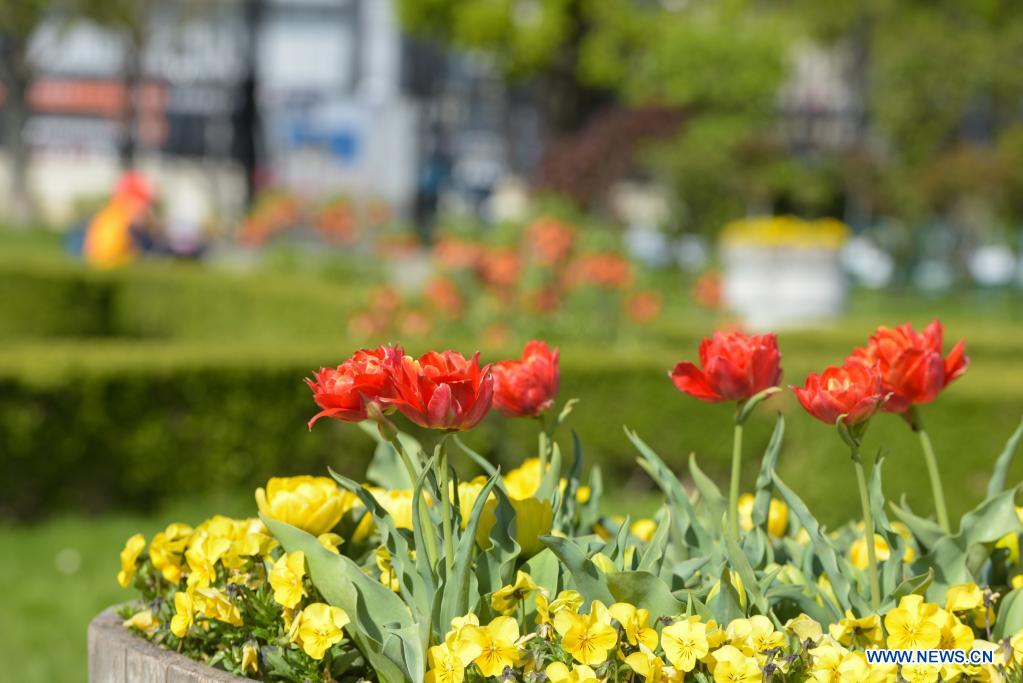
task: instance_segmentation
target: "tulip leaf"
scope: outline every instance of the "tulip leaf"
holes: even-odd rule
[[[925,595],[928,589],[933,582],[934,578],[934,573],[932,569],[928,569],[927,573],[909,577],[900,583],[885,599],[885,603],[880,611],[884,612],[889,607],[893,607],[904,597],[911,594],[916,594]]]
[[[415,624],[398,628],[387,626],[383,627],[386,634],[382,649],[391,661],[399,660],[404,662],[405,671],[409,674],[412,681],[419,681],[424,679],[426,664],[424,653],[426,648],[412,646],[417,635],[418,628]]]
[[[997,616],[992,633],[992,640],[998,641],[1023,631],[1023,589],[1016,589],[1011,591],[1002,598],[998,607]]]
[[[785,499],[790,509],[795,515],[809,536],[814,552],[824,569],[842,609],[847,609],[852,606],[850,600],[851,586],[839,566],[839,558],[833,546],[821,529],[820,525],[799,496],[786,485],[777,474],[773,472],[773,480],[776,487]]]
[[[653,536],[641,555],[638,567],[639,570],[657,573],[657,569],[661,565],[667,545],[671,523],[671,508],[665,507],[658,521],[658,525]]]
[[[546,472],[541,473],[541,479],[539,487],[534,495],[541,500],[552,500],[554,496],[558,491],[561,477],[561,473],[562,459],[560,449],[555,442],[551,447],[550,461]]]
[[[302,550],[309,568],[310,579],[328,603],[344,610],[352,621],[352,627],[346,630],[356,645],[367,658],[382,681],[390,683],[421,680],[405,668],[404,658],[394,659],[384,654],[383,643],[388,634],[383,626],[395,624],[401,627],[411,627],[419,633],[413,617],[399,597],[377,581],[364,574],[359,566],[349,558],[326,550],[313,536],[295,527],[261,514],[260,518],[287,553]],[[410,647],[421,647],[420,642],[406,643]]]
[[[905,557],[908,546],[905,539],[893,528],[885,511],[885,500],[882,488],[882,469],[884,458],[879,454],[872,469],[869,485],[869,499],[876,533],[881,535],[890,548],[889,558],[880,563],[880,586],[882,596],[891,594],[903,580],[904,570],[903,558]]]
[[[997,459],[992,475],[987,488],[987,494],[988,498],[992,497],[1004,490],[1009,467],[1017,450],[1023,437],[1023,420],[1020,425],[1008,440],[1002,452]]]
[[[727,506],[726,500],[715,483],[699,468],[696,461],[695,454],[690,454],[689,463],[689,468],[694,484],[702,498],[710,519],[715,528],[716,532],[720,534],[724,525],[720,523]]]
[[[372,459],[366,473],[367,480],[371,481],[382,487],[392,489],[411,489],[414,483],[410,480],[409,475],[395,448],[381,433],[376,423],[372,420],[366,420],[357,424],[363,431],[378,443]],[[407,453],[416,455],[422,451],[422,446],[412,435],[398,431],[397,438]]]
[[[762,526],[768,521],[772,482],[771,474],[776,468],[783,440],[785,425],[783,416],[778,414],[775,425],[763,458],[755,486],[755,499],[751,516],[753,525]]]
[[[491,464],[486,458],[474,450],[470,448],[459,438],[456,434],[453,438],[454,441],[465,454],[484,470],[488,476],[494,476],[498,473],[498,469]]]
[[[589,496],[587,500],[576,508],[577,512],[576,528],[588,530],[593,528],[600,516],[600,503],[603,490],[601,469],[597,466],[593,466],[590,470],[588,486],[589,490]],[[577,433],[572,430],[574,459],[582,460],[582,451],[581,442]]]
[[[568,570],[575,584],[576,588],[586,601],[600,600],[606,604],[610,604],[615,601],[608,588],[606,575],[591,562],[579,546],[570,539],[552,536],[543,536],[539,539],[559,558]]]
[[[903,498],[902,504],[897,506],[894,502],[888,503],[891,510],[910,530],[922,545],[925,550],[932,547],[940,540],[948,534],[934,521],[917,516],[911,511]]]
[[[739,595],[732,583],[730,573],[726,563],[722,570],[719,581],[716,585],[718,589],[715,595],[707,601],[707,605],[718,624],[726,625],[735,619],[745,617],[747,612],[742,606]]]
[[[767,614],[769,610],[767,601],[762,593],[754,571],[748,559],[739,546],[732,533],[724,533],[724,540],[730,567],[736,571],[743,583],[747,595],[760,614]]]
[[[677,616],[685,611],[686,605],[675,598],[666,584],[656,576],[646,571],[624,571],[607,573],[607,585],[615,601],[631,603],[637,607],[646,609],[650,612],[651,622],[663,617]]]
[[[463,616],[469,612],[469,597],[471,565],[476,544],[476,536],[485,505],[499,478],[495,475],[490,478],[481,490],[474,503],[464,532],[458,542],[453,560],[452,575],[446,576],[443,588],[444,595],[440,615],[440,623],[444,629],[450,624],[453,618]]]

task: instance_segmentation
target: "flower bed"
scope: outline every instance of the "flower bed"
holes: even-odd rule
[[[779,416],[752,493],[739,496],[744,424],[754,411],[764,412],[779,389],[781,356],[776,337],[717,333],[700,345],[700,363],[680,362],[669,375],[679,391],[703,401],[734,406],[733,473],[726,494],[690,459],[691,494],[638,434],[628,432],[644,468],[664,491],[666,504],[651,520],[602,514],[600,474],[584,475],[579,440],[561,452],[574,401],[554,408],[559,385],[558,352],[540,341],[527,344],[522,357],[489,366],[451,351],[409,357],[398,346],[359,351],[337,368],[324,368],[307,381],[320,409],[308,426],[327,420],[357,423],[378,445],[364,485],[340,475],[274,478],[256,492],[258,519],[215,517],[195,527],[175,523],[149,541],[133,535],[121,555],[120,585],[141,590],[141,600],[121,610],[126,627],[165,647],[228,671],[265,680],[510,681],[831,681],[1009,680],[1023,679],[1023,570],[1019,555],[1020,516],[1005,476],[1023,431],[1017,430],[998,459],[984,501],[953,528],[947,514],[937,459],[924,426],[923,409],[969,365],[961,342],[944,356],[941,328],[936,322],[920,333],[907,326],[880,330],[840,365],[812,375],[794,392],[809,413],[833,428],[847,449],[862,501],[862,519],[828,532],[775,471],[783,443],[784,420]],[[936,516],[932,519],[884,498],[879,458],[867,474],[860,449],[864,432],[880,411],[898,414],[919,437]],[[538,429],[536,456],[503,474],[456,436],[476,426],[492,407],[513,419],[533,419]],[[944,651],[942,663],[879,663],[869,660],[878,649]],[[439,435],[428,447],[397,428],[395,414]],[[456,458],[474,462],[484,474],[461,481],[451,464]]]

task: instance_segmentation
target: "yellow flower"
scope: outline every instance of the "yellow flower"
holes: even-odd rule
[[[964,624],[953,614],[944,610],[938,610],[937,620],[941,623],[941,633],[938,647],[942,649],[958,649],[969,650],[974,638],[973,630],[968,626]]]
[[[802,613],[795,618],[788,620],[785,625],[785,628],[797,636],[800,642],[804,642],[808,640],[818,642],[822,638],[823,630],[820,624],[804,613]]]
[[[322,603],[314,603],[309,605],[302,611],[298,621],[298,626],[294,641],[298,643],[305,653],[315,660],[321,660],[328,649],[343,639],[343,629],[350,621],[348,615],[340,608]]]
[[[170,628],[172,633],[179,638],[183,638],[188,630],[194,622],[194,604],[191,596],[187,592],[179,591],[174,596],[175,615],[172,618]]]
[[[925,664],[910,664],[901,666],[900,676],[908,683],[933,683],[938,680],[939,668],[933,665]]]
[[[869,561],[868,550],[865,538],[860,536],[850,545],[849,552],[849,558],[854,567],[865,571],[869,565]],[[880,534],[874,534],[874,545],[877,562],[880,563],[886,560],[890,557],[890,549],[888,544]]]
[[[788,523],[789,511],[788,507],[783,501],[772,498],[769,503],[767,530],[768,535],[775,538],[781,538],[785,533]],[[738,502],[739,523],[742,529],[747,531],[753,529],[752,515],[755,499],[753,494],[746,493],[741,496]]]
[[[385,547],[381,546],[374,551],[376,564],[380,572],[379,581],[386,586],[392,591],[396,593],[400,591],[400,583],[398,574],[394,571],[389,550]]]
[[[513,667],[519,662],[520,650],[518,643],[519,635],[519,626],[514,618],[502,616],[496,618],[484,627],[469,625],[464,626],[459,633],[459,640],[479,647],[480,653],[474,660],[484,677],[500,676],[506,667]]]
[[[302,529],[315,536],[331,531],[337,525],[345,511],[355,505],[350,496],[343,496],[336,483],[329,478],[304,475],[293,477],[275,477],[270,479],[265,489],[259,487],[254,495],[261,514]]]
[[[482,652],[477,644],[461,641],[456,641],[452,643],[446,643],[428,648],[428,661],[429,669],[425,678],[426,683],[460,683],[464,679],[465,668]]]
[[[161,572],[165,580],[173,584],[180,583],[182,572],[183,555],[193,533],[192,527],[178,523],[173,523],[166,527],[165,531],[156,534],[150,544],[149,551],[150,560],[155,568]]]
[[[135,574],[137,558],[146,545],[145,537],[141,534],[135,534],[129,538],[120,554],[120,559],[121,569],[118,573],[117,580],[121,587],[126,588],[130,585]]]
[[[135,614],[130,618],[123,622],[123,627],[128,628],[135,629],[147,635],[156,630],[159,626],[159,622],[153,615],[151,610],[147,609]]]
[[[1019,535],[1015,532],[1011,532],[998,539],[995,545],[996,548],[1005,548],[1008,552],[1008,559],[1010,564],[1017,564],[1020,558],[1019,549]]]
[[[651,650],[656,649],[658,638],[656,630],[649,626],[649,610],[638,608],[631,604],[620,602],[611,605],[608,609],[609,615],[619,622],[625,631],[626,638],[629,644],[635,646],[642,645]]]
[[[994,609],[985,606],[984,597],[984,592],[977,584],[968,583],[950,587],[946,594],[946,609],[951,612],[967,612],[974,626],[982,628],[994,623],[995,619]]]
[[[497,613],[507,616],[513,614],[517,606],[522,602],[532,593],[539,588],[527,573],[518,570],[514,584],[506,586],[493,593],[491,599],[491,606]]]
[[[774,630],[773,623],[764,615],[755,615],[747,619],[737,619],[732,621],[727,628],[727,633],[731,644],[748,656],[752,656],[760,660],[766,660],[765,650],[766,651],[784,646],[785,638],[783,633]]]
[[[583,615],[562,611],[554,617],[554,628],[562,637],[562,647],[580,663],[590,665],[599,665],[607,659],[609,651],[617,646],[617,632],[611,625],[608,610],[600,601],[593,601],[589,614]]]
[[[857,619],[850,610],[846,610],[845,617],[838,622],[829,625],[829,633],[834,640],[847,647],[857,646],[865,649],[883,644],[883,632],[881,626],[881,616],[873,614]]]
[[[339,546],[343,544],[344,540],[337,534],[329,532],[318,536],[317,539],[321,546],[334,554],[340,554],[339,550]]]
[[[504,488],[510,498],[515,499],[523,499],[533,497],[539,488],[542,477],[539,458],[528,458],[517,468],[510,470],[503,478]]]
[[[887,644],[890,649],[932,649],[937,647],[940,641],[941,633],[940,625],[935,621],[938,605],[923,602],[923,596],[912,594],[903,597],[898,606],[887,613],[884,619],[884,625],[888,635]]]
[[[649,518],[641,518],[632,523],[629,528],[630,532],[639,539],[645,542],[650,542],[654,535],[658,527],[657,521]]]
[[[696,617],[677,621],[663,628],[661,635],[661,645],[666,657],[673,667],[681,671],[689,672],[694,669],[697,661],[707,656],[710,647],[707,637],[707,624],[700,622]]]
[[[560,592],[554,601],[549,601],[549,594],[542,589],[535,599],[537,610],[536,620],[538,624],[546,624],[551,623],[554,616],[562,611],[570,611],[576,613],[585,601],[578,592],[573,590],[565,590]]]
[[[241,662],[242,670],[247,673],[258,673],[259,667],[259,649],[254,643],[248,642],[242,646],[242,660]]]
[[[746,656],[733,646],[727,645],[713,652],[713,656],[716,662],[713,669],[713,676],[716,683],[761,683],[763,677],[761,669],[756,659]]]
[[[410,490],[386,490],[374,487],[369,489],[375,499],[391,518],[397,528],[412,530],[413,526],[413,512],[414,492]]]
[[[1012,657],[1017,665],[1023,665],[1023,631],[1014,635],[1010,639],[1010,646],[1012,650]]]
[[[553,521],[553,509],[549,501],[542,501],[536,498],[514,499],[509,500],[515,512],[515,538],[521,549],[523,557],[528,558],[538,553],[545,548],[538,537],[550,534]],[[476,539],[481,548],[487,549],[491,546],[490,533],[496,521],[495,513],[497,505],[496,499],[489,499],[485,504],[478,529]]]
[[[196,610],[206,617],[227,623],[234,626],[241,626],[243,622],[240,612],[223,591],[215,588],[200,588],[195,590],[193,597],[196,605]]]
[[[809,653],[812,657],[811,674],[816,683],[837,683],[841,680],[840,667],[848,651],[840,646],[826,643],[809,650]]]
[[[275,562],[268,576],[268,582],[274,590],[274,600],[285,608],[294,609],[306,594],[303,584],[303,579],[305,575],[305,562],[304,551],[295,551],[283,555]]]
[[[467,526],[474,504],[481,493],[487,482],[487,478],[483,476],[479,476],[470,481],[458,483],[458,505],[460,517],[460,525],[463,529]],[[488,500],[494,496],[492,492]],[[455,485],[452,482],[451,487]]]
[[[217,515],[197,526],[195,532],[206,532],[211,538],[228,540],[229,546],[220,559],[222,564],[229,569],[238,569],[243,565],[247,558],[266,554],[277,543],[260,520],[254,518],[237,520],[221,515]]]
[[[1011,581],[1011,585],[1013,589],[1023,588],[1023,574],[1019,574],[1012,577]]]
[[[574,664],[571,669],[562,662],[553,662],[546,667],[545,671],[547,678],[552,683],[582,683],[586,681],[598,681],[596,674],[593,669],[586,665]]]
[[[600,552],[599,552],[590,557],[590,561],[601,571],[605,573],[612,573],[618,571],[618,569],[613,561],[606,555]]]
[[[216,564],[224,554],[230,549],[231,542],[228,538],[211,536],[207,530],[197,530],[191,538],[185,556],[189,569],[187,584],[189,588],[208,587],[216,580]]]
[[[632,653],[625,658],[625,662],[639,675],[643,677],[648,683],[682,683],[685,673],[672,667],[666,666],[662,659],[654,654],[654,652],[644,646],[640,646],[639,651]]]

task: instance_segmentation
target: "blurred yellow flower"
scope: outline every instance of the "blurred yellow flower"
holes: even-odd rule
[[[211,536],[207,530],[197,530],[190,539],[188,548],[185,553],[185,558],[189,569],[187,584],[190,589],[198,587],[209,587],[216,579],[216,565],[220,558],[231,548],[231,541],[227,538]]]
[[[768,535],[775,538],[783,537],[788,526],[789,508],[783,501],[772,498],[769,503],[767,530]],[[755,499],[753,494],[746,493],[741,496],[738,502],[739,522],[742,529],[747,531],[753,529],[752,515]]]
[[[392,591],[397,593],[400,589],[400,584],[399,577],[395,571],[391,562],[391,555],[389,550],[385,546],[380,546],[374,552],[376,565],[380,572],[379,581],[386,586]]]
[[[866,570],[869,565],[869,557],[866,539],[860,536],[850,545],[849,552],[849,559],[853,566],[862,570]],[[878,564],[890,558],[890,549],[888,544],[880,534],[874,534],[874,542],[875,554]]]
[[[179,638],[183,638],[188,630],[194,622],[194,606],[192,598],[187,592],[180,591],[174,594],[174,601],[175,613],[172,618],[170,628],[172,633]]]
[[[149,635],[159,627],[159,622],[154,616],[151,610],[147,609],[135,614],[130,618],[123,622],[123,627],[135,629]]]
[[[193,597],[197,612],[208,618],[217,620],[235,626],[241,626],[243,621],[238,607],[231,602],[226,593],[216,588],[200,588],[195,590]]]
[[[260,512],[264,515],[302,529],[315,536],[331,531],[337,524],[346,510],[355,504],[354,495],[343,496],[338,486],[331,478],[304,475],[292,477],[272,477],[265,488],[258,488],[254,495]]]
[[[345,611],[337,607],[321,603],[313,603],[304,608],[298,618],[299,624],[295,636],[295,640],[307,655],[316,660],[321,660],[328,649],[343,639],[343,629],[350,621]]]
[[[296,551],[282,555],[274,564],[268,575],[268,581],[274,592],[274,601],[286,608],[295,608],[306,594],[303,583],[303,579],[305,575],[305,556],[303,551]]]
[[[477,646],[481,652],[474,660],[484,677],[500,676],[506,667],[518,664],[520,657],[518,622],[510,617],[502,616],[496,618],[485,626],[466,625],[459,632],[459,640]]]
[[[391,518],[397,528],[412,529],[414,492],[410,490],[389,490],[373,487],[369,489],[375,499]]]
[[[531,594],[539,588],[528,574],[521,570],[517,572],[515,582],[494,592],[491,597],[491,606],[495,612],[505,616],[513,614],[516,608]]]
[[[553,521],[553,509],[549,501],[542,501],[536,498],[526,498],[524,499],[511,499],[510,502],[515,512],[515,538],[522,550],[523,557],[528,558],[538,553],[545,548],[539,537],[551,533]],[[490,499],[485,504],[477,532],[476,539],[481,548],[487,549],[491,546],[490,533],[496,522],[497,499]]]
[[[460,520],[460,526],[464,529],[468,524],[472,509],[487,482],[487,478],[483,476],[478,476],[471,480],[466,482],[459,482],[457,489],[458,495],[458,505]],[[452,482],[451,486],[453,491],[454,484]],[[492,492],[489,497],[494,497]]]
[[[586,665],[574,664],[571,669],[565,664],[561,662],[553,662],[547,666],[544,672],[551,683],[582,683],[586,681],[598,681],[597,676],[593,669]]]
[[[146,543],[144,536],[141,534],[135,534],[129,538],[120,554],[120,560],[121,568],[117,575],[117,581],[122,588],[127,588],[131,583],[136,571],[136,563],[139,555],[145,547]]]
[[[339,547],[343,544],[344,540],[337,534],[329,532],[328,533],[320,534],[317,539],[321,546],[334,554],[340,554]]]
[[[259,669],[259,651],[257,645],[251,642],[246,642],[242,648],[242,658],[241,662],[242,670],[247,673],[258,673]]]
[[[629,528],[630,532],[639,539],[645,542],[650,542],[657,529],[658,525],[657,521],[649,518],[641,518],[632,523]]]
[[[822,625],[804,613],[800,613],[797,617],[788,620],[785,624],[785,628],[792,633],[795,634],[801,643],[810,640],[816,642],[820,641],[823,634]]]

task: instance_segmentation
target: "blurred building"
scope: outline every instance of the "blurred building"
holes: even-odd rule
[[[141,84],[136,91],[135,142],[138,164],[157,179],[168,205],[191,216],[234,218],[242,213],[250,185],[283,187],[312,196],[341,195],[385,201],[400,213],[411,213],[421,194],[456,187],[467,199],[487,190],[506,172],[505,130],[511,117],[507,97],[484,63],[444,54],[403,37],[391,0],[228,0],[199,3],[188,0],[155,0],[148,18],[141,58]],[[38,76],[28,93],[31,116],[23,136],[32,151],[30,190],[49,221],[62,221],[74,214],[77,205],[108,192],[119,170],[128,93],[123,76],[129,49],[122,36],[104,27],[55,15],[33,35],[31,51]]]

